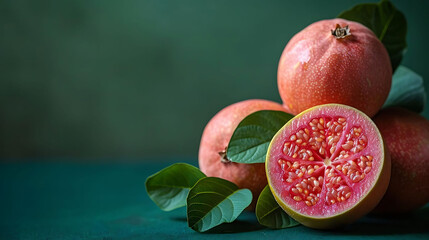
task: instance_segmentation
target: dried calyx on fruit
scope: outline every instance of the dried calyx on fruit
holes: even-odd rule
[[[344,28],[337,24],[335,29],[333,30],[331,30],[332,35],[336,37],[338,39],[344,38],[351,35],[350,30],[348,25],[347,24]]]

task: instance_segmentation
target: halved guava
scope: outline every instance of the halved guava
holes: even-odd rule
[[[369,117],[357,109],[342,104],[326,104],[311,108],[297,115],[280,129],[273,138],[268,149],[266,161],[266,171],[269,185],[274,196],[279,205],[294,219],[306,226],[320,229],[333,228],[350,223],[365,215],[373,209],[382,198],[387,189],[390,178],[390,157],[384,145],[382,137],[376,126]]]

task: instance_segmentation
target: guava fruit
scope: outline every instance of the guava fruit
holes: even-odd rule
[[[386,193],[379,205],[375,208],[374,213],[381,214],[399,214],[409,212],[419,208],[429,202],[429,121],[416,113],[400,108],[390,108],[381,110],[374,118],[375,123],[379,129],[390,152],[392,165],[391,180]]]
[[[376,126],[370,118],[360,111],[349,106],[337,104],[327,104],[311,108],[294,117],[279,130],[271,141],[266,158],[266,171],[269,185],[276,200],[283,209],[295,220],[308,227],[322,229],[338,227],[352,222],[370,212],[381,200],[388,186],[390,175],[390,157],[384,145],[382,137]]]
[[[226,155],[227,146],[234,131],[238,125],[245,117],[254,112],[262,110],[270,110],[285,111],[282,105],[271,101],[256,99],[252,99],[239,102],[226,107],[216,114],[209,122],[204,129],[201,140],[199,150],[199,166],[202,172],[211,177],[217,177],[225,179],[234,183],[240,188],[247,188],[251,190],[253,195],[253,200],[248,210],[253,210],[256,205],[256,201],[260,193],[266,185],[267,181],[265,171],[265,166],[263,163],[245,164],[231,162]]]
[[[371,117],[379,111],[386,99],[390,91],[392,78],[392,69],[389,56],[386,49],[373,32],[362,24],[342,19],[332,19],[315,22],[295,35],[287,44],[279,61],[278,70],[278,89],[284,104],[289,108],[291,113],[295,115],[313,106],[330,103],[339,103],[355,107]]]

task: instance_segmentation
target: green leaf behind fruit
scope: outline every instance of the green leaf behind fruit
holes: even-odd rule
[[[359,4],[350,9],[339,14],[337,17],[358,22],[371,29],[384,45],[388,52],[391,61],[393,72],[398,67],[401,61],[407,45],[406,41],[407,25],[406,19],[402,12],[398,11],[392,3],[385,0],[383,0],[378,3]]]
[[[186,205],[186,198],[190,188],[193,187],[198,180],[205,177],[205,174],[203,173],[197,168],[188,164],[182,163],[176,163],[147,178],[146,183],[145,183],[147,192],[150,198],[164,211],[169,211]]]
[[[285,212],[282,209],[277,203],[270,190],[268,184],[263,190],[260,195],[257,202],[256,209],[255,213],[259,223],[264,226],[269,228],[276,229],[287,228],[299,225],[299,223],[292,218]]]
[[[266,110],[262,110],[251,114],[241,121],[237,128],[235,130],[232,136],[227,149],[227,157],[231,162],[246,163],[261,163],[265,162],[266,153],[270,142],[272,138],[279,129],[293,117],[293,115],[280,111]]]
[[[396,106],[406,108],[410,110],[414,111],[418,113],[423,112],[426,100],[426,94],[423,82],[423,78],[411,70],[401,65],[397,70],[393,76],[392,87],[388,97],[382,108]]]
[[[203,232],[221,224],[225,222],[233,222],[247,206],[249,206],[252,200],[252,193],[247,189],[239,189],[235,184],[223,179],[212,177],[207,177],[198,181],[188,194],[187,203],[187,212],[188,226],[194,230],[199,232]]]

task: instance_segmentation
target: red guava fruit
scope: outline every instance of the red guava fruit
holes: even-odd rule
[[[245,117],[254,112],[262,110],[270,110],[285,111],[282,105],[271,101],[254,99],[239,102],[226,107],[216,114],[209,122],[205,128],[201,140],[199,150],[199,166],[202,172],[211,177],[217,177],[225,179],[234,183],[240,188],[246,188],[252,191],[253,197],[252,203],[248,209],[253,211],[257,199],[260,193],[267,184],[264,163],[245,164],[230,162],[226,155],[226,149],[233,133],[238,125]]]
[[[390,108],[382,110],[374,117],[374,121],[378,127],[384,139],[384,141],[391,155],[392,168],[390,184],[385,195],[380,203],[374,211],[374,213],[383,214],[397,214],[409,212],[419,208],[429,202],[429,121],[416,113],[400,108]]]
[[[347,105],[357,108],[372,117],[380,110],[390,91],[392,78],[392,69],[390,59],[386,49],[371,30],[359,23],[342,19],[332,19],[315,22],[296,34],[287,44],[280,59],[278,67],[278,84],[279,92],[284,104],[289,108],[291,113],[295,115],[313,106],[330,103],[338,103]]]
[[[390,175],[390,157],[384,145],[381,135],[376,126],[368,116],[356,109],[345,105],[335,104],[327,104],[311,108],[294,117],[279,130],[271,141],[266,158],[266,169],[269,186],[277,202],[292,218],[306,226],[319,229],[334,228],[350,223],[370,212],[381,200],[388,186]]]

